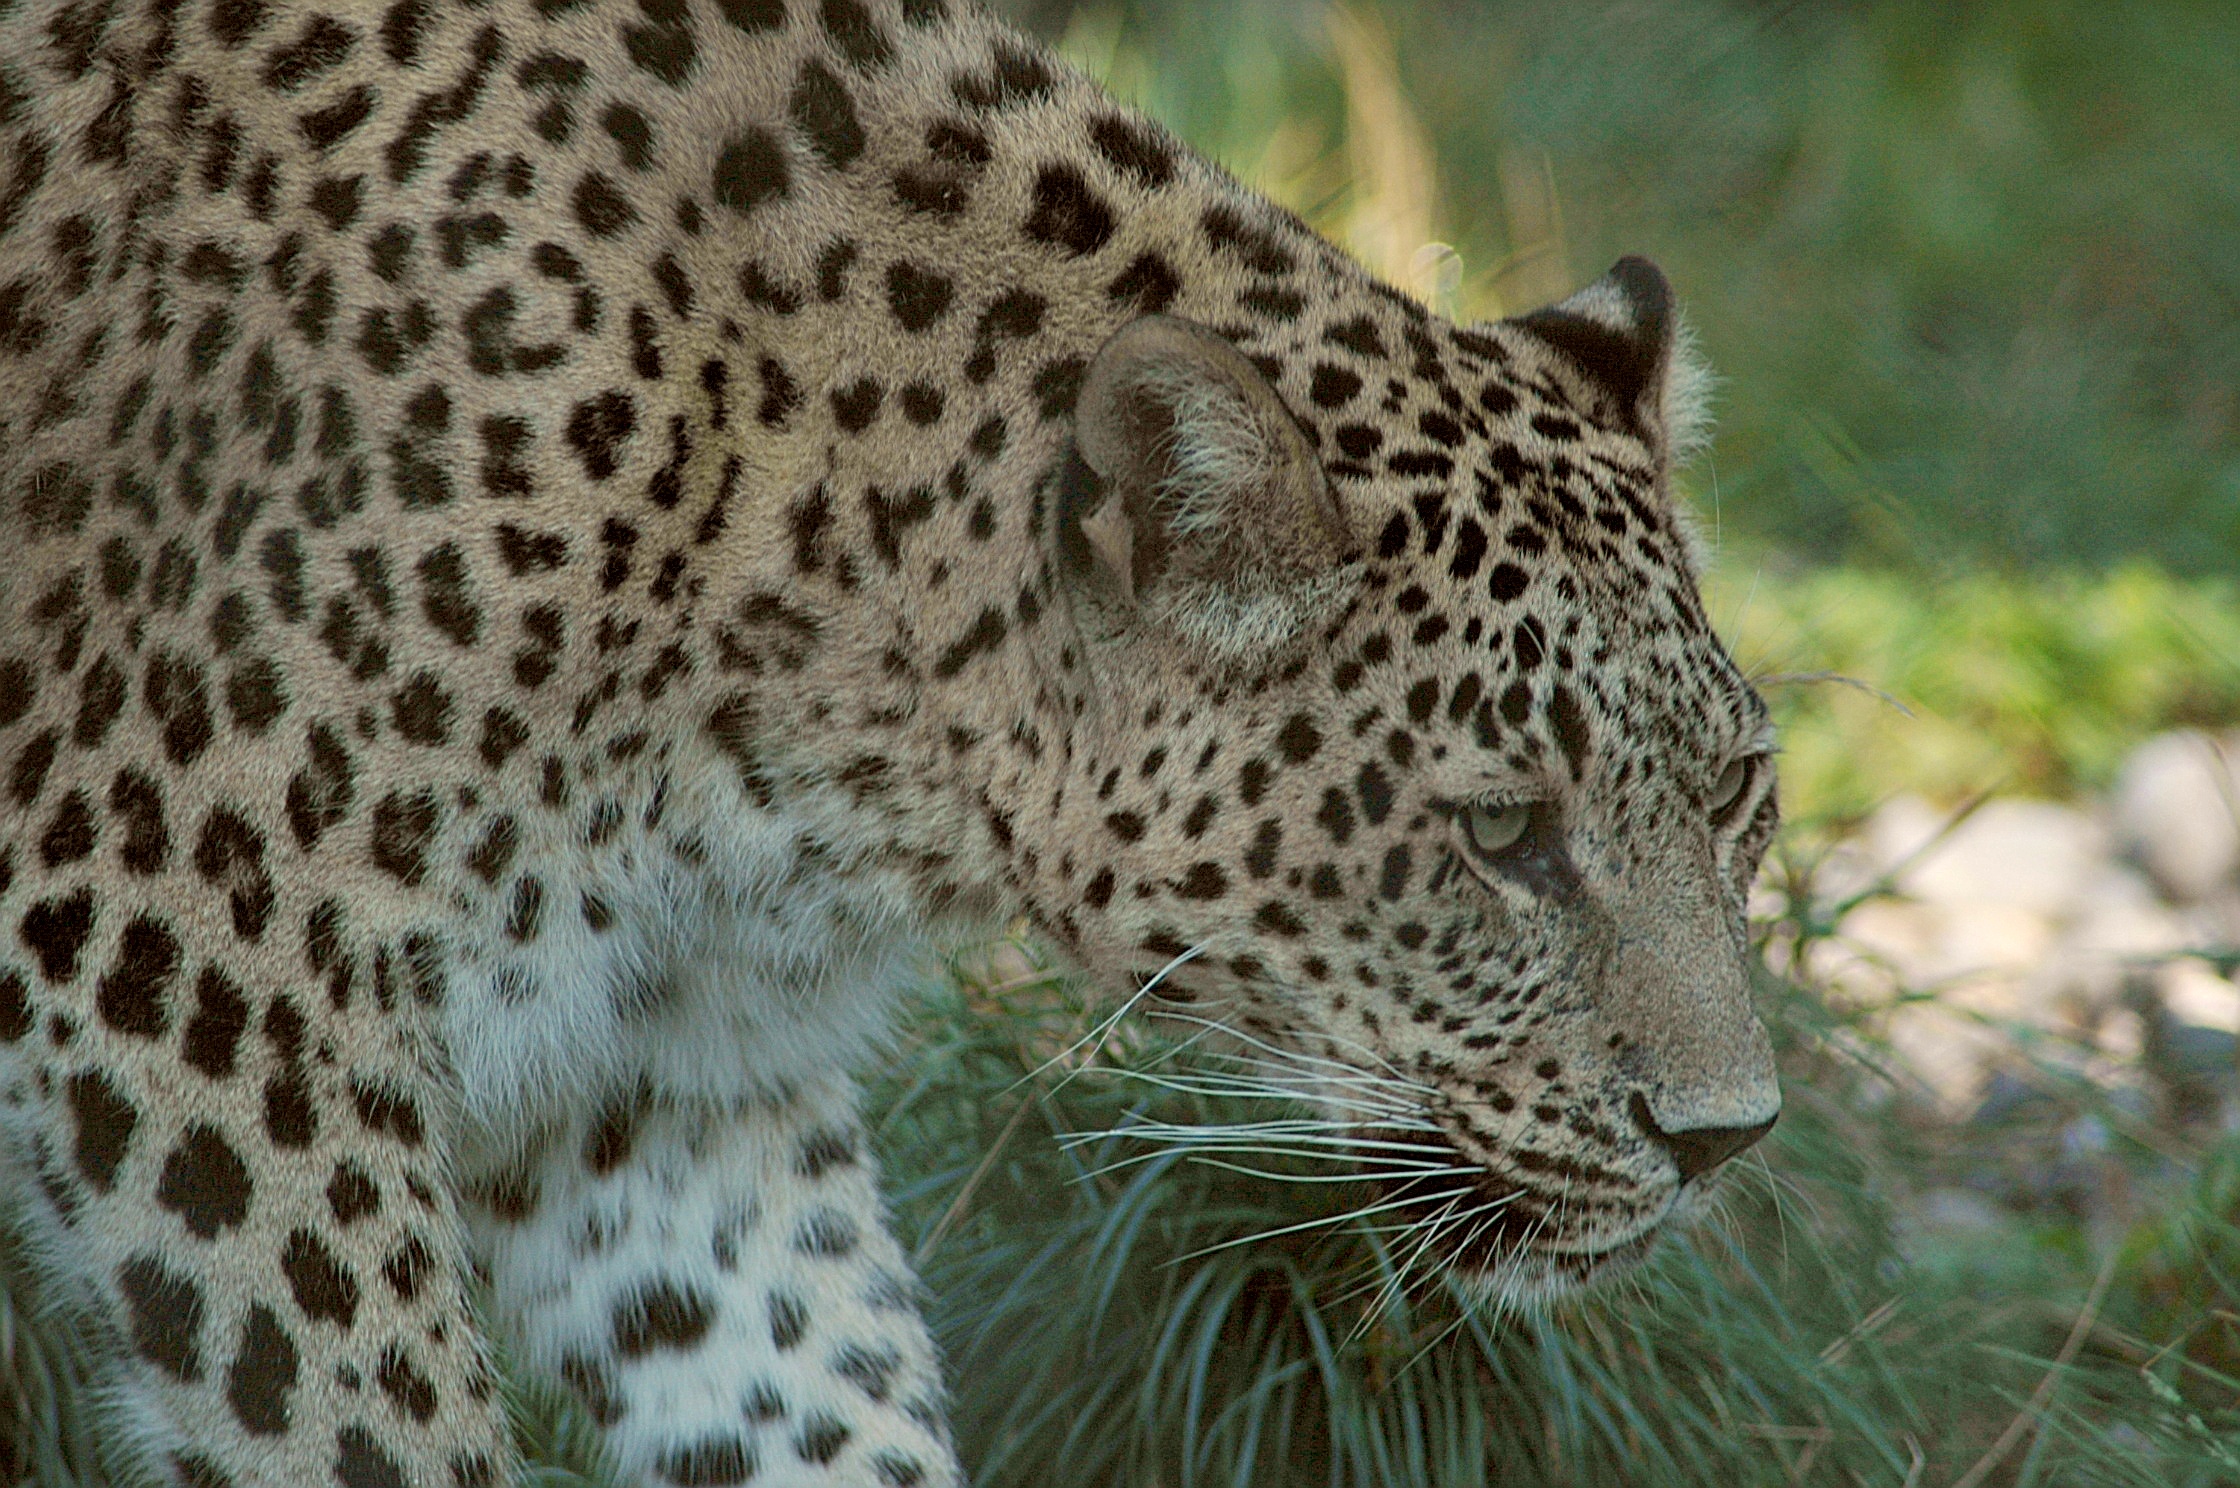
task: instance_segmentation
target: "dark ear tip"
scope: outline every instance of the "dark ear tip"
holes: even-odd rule
[[[1622,405],[1637,416],[1663,370],[1675,324],[1675,298],[1671,285],[1660,270],[1646,258],[1629,256],[1620,259],[1603,277],[1562,302],[1522,317],[1520,323],[1571,359],[1618,398]]]
[[[1618,289],[1631,309],[1640,335],[1661,341],[1671,320],[1675,296],[1669,280],[1651,260],[1637,255],[1628,255],[1618,260],[1605,277]]]

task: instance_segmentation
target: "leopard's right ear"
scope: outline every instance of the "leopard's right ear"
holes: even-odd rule
[[[1086,372],[1076,410],[1077,460],[1061,491],[1059,542],[1068,566],[1138,622],[1164,626],[1228,659],[1244,659],[1283,644],[1317,620],[1337,593],[1354,544],[1311,446],[1277,393],[1252,363],[1212,331],[1180,318],[1153,315],[1130,323],[1105,342]]]

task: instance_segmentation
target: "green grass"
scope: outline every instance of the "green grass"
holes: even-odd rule
[[[2226,1481],[2233,1382],[2176,1348],[2143,1374],[2138,1362],[2207,1328],[2232,1288],[2231,1181],[2174,1182],[2172,1207],[2130,1243],[2074,1360],[2052,1364],[2094,1285],[2094,1254],[2060,1223],[2024,1220],[1980,1248],[1902,1244],[1891,1201],[1942,1161],[1892,1114],[1858,1031],[1835,1024],[1812,995],[1767,979],[1761,988],[1783,1052],[1790,1106],[1764,1157],[1731,1180],[1720,1214],[1625,1282],[1543,1313],[1504,1316],[1470,1308],[1436,1277],[1397,1294],[1376,1285],[1396,1269],[1392,1238],[1345,1216],[1364,1196],[1347,1188],[1258,1179],[1116,1138],[1066,1145],[1135,1121],[1250,1120],[1234,1103],[1168,1090],[1139,1076],[1191,1066],[1191,1055],[1153,1029],[1132,1028],[1106,1045],[1096,1067],[1064,1079],[1044,1065],[1088,1026],[1076,1004],[1042,989],[1004,1002],[939,1001],[911,1039],[909,1088],[885,1090],[883,1136],[906,1235],[942,1231],[923,1264],[957,1385],[961,1437],[985,1484],[1747,1484],[1953,1482],[2022,1415],[2027,1427],[1990,1482],[2186,1484]],[[2024,1405],[2051,1374],[2054,1386],[2036,1411]]]
[[[1730,552],[1706,585],[1709,610],[1744,670],[1761,681],[1781,727],[1784,811],[1791,820],[1814,827],[1850,822],[1905,790],[1949,806],[1986,789],[2056,799],[2108,788],[2131,749],[2163,729],[2240,726],[2240,581],[2179,581],[2137,564],[2099,577],[1974,575],[1955,578],[1838,568],[1799,572],[1776,558],[1756,563]]]
[[[2059,565],[2089,570],[2144,557],[2180,573],[2230,574],[2240,549],[2240,79],[2240,8],[2217,0],[1855,0],[1817,5],[1741,0],[1380,0],[1360,6],[1390,31],[1402,104],[1420,128],[1420,150],[1382,151],[1399,133],[1358,84],[1377,70],[1331,42],[1323,6],[1289,0],[1008,0],[1002,7],[1033,22],[1185,135],[1402,277],[1411,243],[1383,261],[1355,214],[1365,198],[1461,250],[1464,312],[1517,311],[1587,281],[1626,251],[1652,255],[1678,285],[1723,384],[1718,445],[1695,481],[1730,529],[1803,556],[1937,573]]]
[[[2215,1150],[2190,1179],[2142,1150],[2111,1159],[2170,1199],[2107,1250],[2060,1216],[2018,1215],[1995,1236],[1927,1244],[1897,1223],[1895,1202],[1967,1155],[1895,1115],[1860,1031],[1835,1022],[1811,994],[1766,978],[1760,992],[1782,1054],[1789,1105],[1764,1154],[1729,1181],[1718,1215],[1622,1282],[1537,1314],[1475,1311],[1435,1276],[1392,1290],[1405,1248],[1350,1212],[1363,1197],[1349,1187],[1255,1178],[1103,1133],[1148,1120],[1214,1122],[1267,1114],[1173,1087],[1176,1075],[1220,1066],[1155,1027],[1128,1023],[1080,1053],[1093,1019],[1055,977],[997,997],[956,982],[933,993],[873,1101],[904,1243],[917,1246],[954,1383],[960,1440],[983,1485],[1397,1485],[1953,1483],[2010,1435],[1988,1483],[2190,1486],[2238,1482],[2240,1142]],[[62,1438],[33,1441],[42,1484],[97,1485],[68,1335],[19,1310],[0,1310],[31,1419],[62,1422]],[[532,1382],[517,1394],[522,1439],[550,1488],[596,1482],[592,1433],[557,1394]]]

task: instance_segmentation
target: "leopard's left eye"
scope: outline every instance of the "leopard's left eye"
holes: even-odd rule
[[[1714,818],[1723,817],[1732,809],[1743,794],[1754,773],[1754,757],[1747,756],[1728,762],[1711,791],[1708,804]]]

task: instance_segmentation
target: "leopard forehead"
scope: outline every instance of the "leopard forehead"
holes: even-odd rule
[[[115,1332],[181,1391],[230,1382],[209,1417],[322,1475],[340,1446],[375,1481],[434,1481],[501,1439],[461,1279],[434,1285],[441,1192],[520,1224],[540,1132],[579,1129],[595,1177],[690,1102],[795,1111],[802,1062],[835,1067],[867,1050],[919,927],[1027,915],[1107,982],[1193,955],[1162,987],[1271,1046],[1388,1079],[1513,1216],[1462,1245],[1592,1256],[1634,1242],[1693,1177],[1675,1136],[1766,1121],[1763,1042],[1737,989],[1741,892],[1773,821],[1770,771],[1723,816],[1711,797],[1725,763],[1764,752],[1764,712],[1707,625],[1668,470],[1691,442],[1687,363],[1660,277],[1628,266],[1544,316],[1468,328],[1446,324],[1026,41],[945,0],[402,0],[378,9],[220,1],[124,7],[27,4],[0,16],[0,846],[0,1070],[53,1127],[22,1138],[57,1234],[116,1212]],[[639,1276],[570,1384],[598,1398],[732,1304]],[[1126,331],[1161,318],[1169,404],[1121,410],[1158,436],[1098,445],[1081,426]],[[325,1410],[278,1360],[336,1400],[374,1379],[423,1436],[288,1428]],[[1459,814],[1515,801],[1546,805],[1530,860],[1470,861]],[[892,1482],[941,1481],[932,1394],[895,1395]],[[630,1442],[681,1481],[743,1466],[744,1437]],[[818,1178],[848,1143],[806,1127],[797,1167]],[[198,1243],[236,1231],[252,1274],[223,1274]],[[809,1323],[771,1290],[768,1333],[797,1340]],[[1086,470],[1091,447],[1162,471]],[[802,1254],[846,1252],[820,1220]]]

